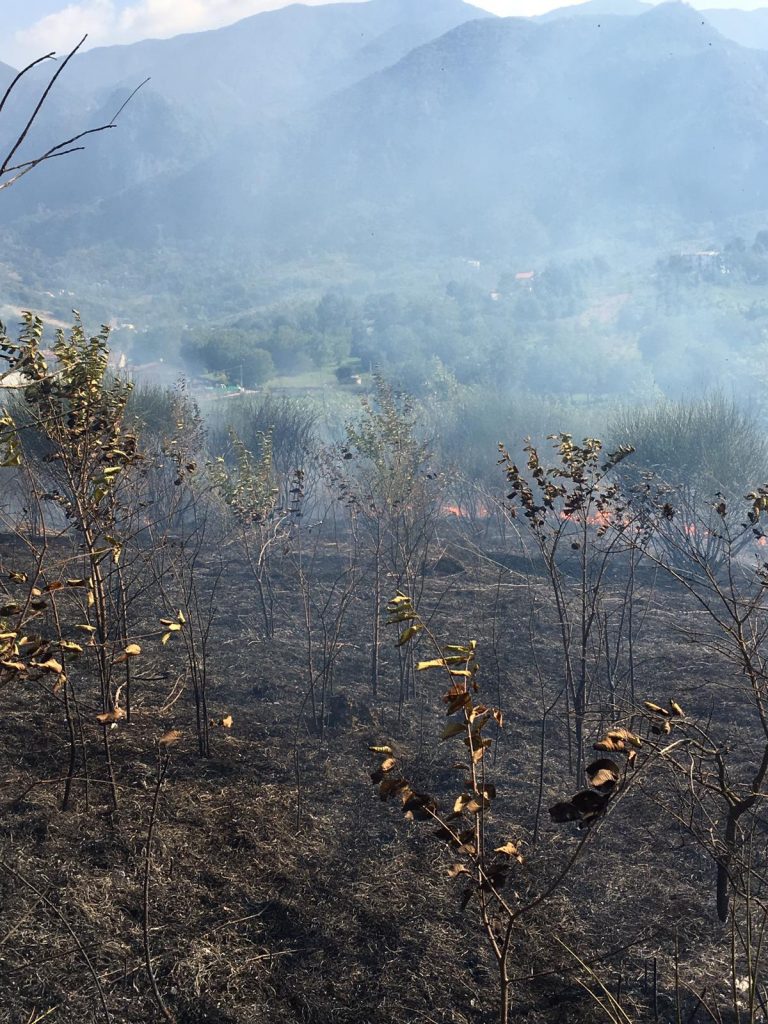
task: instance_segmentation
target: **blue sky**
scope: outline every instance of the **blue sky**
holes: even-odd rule
[[[89,45],[101,45],[134,41],[141,38],[171,36],[182,32],[203,30],[227,24],[262,10],[283,6],[286,0],[68,0],[3,0],[0,4],[0,59],[17,67],[43,53],[53,50],[60,52],[67,50],[85,33],[89,33]],[[564,5],[575,0],[473,0],[474,4],[501,15],[531,15]],[[739,7],[748,8],[764,6],[768,0],[695,0],[694,7]],[[326,0],[303,0],[311,4]]]

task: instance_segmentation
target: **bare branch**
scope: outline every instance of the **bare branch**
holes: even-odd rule
[[[1,112],[7,100],[19,81],[24,75],[38,64],[46,60],[55,58],[55,52],[53,51],[35,60],[29,64],[18,73],[9,85],[0,103],[0,112]]]
[[[22,145],[40,113],[56,81],[74,55],[80,50],[88,36],[84,35],[77,45],[70,51],[52,76],[29,117],[24,127],[3,159],[0,169],[0,179],[5,175],[14,175],[0,183],[0,190],[8,188],[35,167],[49,159],[84,150],[85,146],[77,146],[73,144],[86,137],[114,127],[118,117],[138,92],[150,79],[145,79],[133,90],[121,105],[108,123],[78,133],[67,139],[52,146],[39,156],[12,165],[11,161]],[[16,75],[0,101],[0,113],[21,77],[42,61],[56,58],[52,52],[32,62]]]
[[[7,154],[0,169],[0,176],[6,173],[8,167],[13,157],[25,140],[29,131],[37,118],[55,83],[69,62],[86,40],[87,34],[80,41],[70,52],[52,76],[31,114],[24,128],[11,149]]]

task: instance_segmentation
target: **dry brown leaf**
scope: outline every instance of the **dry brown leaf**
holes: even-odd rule
[[[522,864],[524,860],[522,853],[520,851],[518,844],[512,841],[510,841],[499,847],[495,848],[494,852],[499,853],[514,859]]]
[[[441,734],[441,740],[445,740],[464,732],[466,728],[466,724],[463,722],[457,722],[453,723],[450,723],[446,725]]]
[[[379,796],[382,801],[386,801],[390,796],[394,795],[407,786],[406,780],[400,778],[385,777],[380,783],[379,788]]]
[[[101,713],[96,715],[96,720],[102,724],[106,724],[115,723],[126,718],[126,712],[123,708],[117,707],[108,712]]]
[[[446,713],[449,716],[464,708],[471,703],[471,697],[469,693],[464,691],[446,701],[447,704]]]
[[[454,814],[458,814],[463,811],[472,798],[471,794],[467,793],[461,793],[455,800],[453,808]]]
[[[569,801],[564,801],[555,804],[549,808],[549,812],[554,822],[561,823],[570,821],[579,820],[581,816],[577,808]]]
[[[456,863],[451,866],[448,870],[448,876],[451,878],[455,878],[462,874],[470,875],[470,872],[466,866],[460,863]]]
[[[160,746],[167,747],[176,743],[181,739],[183,734],[180,730],[172,729],[167,731],[159,738],[158,743]]]
[[[640,738],[626,728],[615,728],[608,731],[607,738],[616,741],[623,741],[632,745],[638,748],[642,747],[642,742]]]
[[[608,801],[608,795],[596,792],[592,790],[584,790],[574,795],[571,800],[571,804],[579,813],[582,820],[586,822],[592,820],[604,811]]]
[[[590,784],[597,789],[608,791],[614,788],[620,777],[621,772],[618,764],[610,759],[602,758],[596,760],[586,767],[586,772],[587,778]]]
[[[667,716],[671,713],[667,709],[662,707],[655,703],[650,701],[644,701],[644,706],[650,711],[663,716]]]

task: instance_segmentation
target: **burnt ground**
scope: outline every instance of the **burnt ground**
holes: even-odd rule
[[[322,732],[309,712],[306,634],[295,567],[287,561],[276,569],[277,628],[271,640],[261,634],[252,581],[230,564],[219,586],[209,659],[209,716],[214,723],[232,714],[232,728],[212,725],[211,758],[198,757],[193,704],[187,687],[169,708],[169,697],[184,670],[180,646],[145,643],[130,719],[109,732],[120,806],[110,807],[102,741],[86,661],[77,662],[81,733],[72,806],[60,810],[70,746],[61,701],[43,681],[10,682],[0,689],[0,861],[0,1022],[162,1021],[146,968],[143,925],[147,833],[159,764],[157,738],[170,727],[181,730],[159,795],[149,871],[148,937],[154,975],[169,1016],[181,1024],[484,1022],[497,1019],[495,974],[472,903],[461,909],[461,884],[446,874],[455,858],[427,824],[405,821],[396,802],[381,803],[368,775],[378,762],[368,745],[393,744],[411,780],[449,806],[458,789],[455,744],[438,742],[444,719],[439,678],[420,672],[406,701],[401,702],[394,626],[384,629],[380,693],[370,691],[370,589],[360,583],[339,636],[332,692],[327,692]],[[728,1007],[730,929],[715,917],[713,862],[674,820],[675,790],[649,772],[602,821],[565,883],[514,930],[512,1019],[518,1022],[604,1020],[602,983],[632,1022],[674,1019],[676,998],[686,1021],[711,1019],[695,997],[704,991],[706,1005]],[[524,841],[525,860],[506,892],[513,906],[544,890],[571,855],[583,832],[551,822],[545,808],[582,786],[569,773],[562,701],[548,715],[542,738],[542,703],[551,704],[562,679],[555,616],[545,581],[519,558],[495,549],[484,559],[456,545],[442,564],[430,563],[420,606],[443,642],[479,639],[482,693],[506,713],[491,760],[498,793],[492,812],[493,836]],[[677,698],[693,718],[713,721],[723,736],[745,733],[751,712],[742,679],[685,636],[697,613],[677,590],[649,574],[638,582],[634,665],[636,700]],[[314,561],[316,596],[337,581],[344,554],[332,547]],[[604,699],[587,724],[591,739],[613,721]],[[628,724],[626,673],[619,680],[617,719]],[[316,659],[323,641],[317,620],[312,634]],[[149,623],[157,613],[148,596],[141,612]],[[3,565],[17,555],[4,546]]]

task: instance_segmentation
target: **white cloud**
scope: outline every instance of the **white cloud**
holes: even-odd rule
[[[113,0],[83,0],[70,4],[3,40],[0,58],[17,66],[53,50],[59,53],[67,51],[87,32],[87,47],[131,42],[147,38],[165,38],[182,33],[219,27],[256,13],[285,6],[286,0],[128,0],[127,5]],[[310,4],[324,3],[328,0],[302,0]]]

